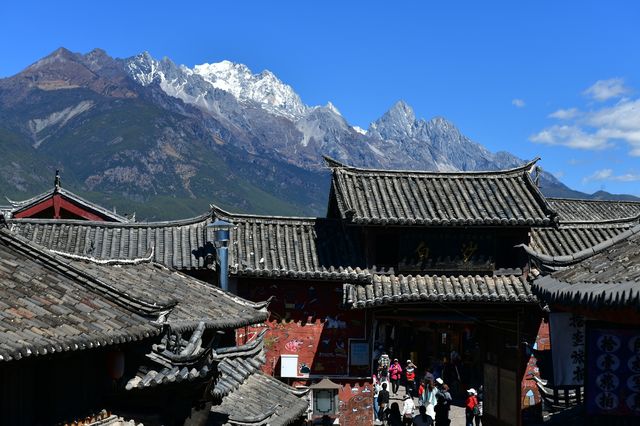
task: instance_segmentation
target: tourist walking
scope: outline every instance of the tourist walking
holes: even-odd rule
[[[479,410],[476,389],[472,388],[466,391],[468,395],[465,404],[465,408],[466,426],[474,426],[474,418],[479,415]]]
[[[423,395],[426,388],[426,385],[424,380],[420,380],[420,383],[418,389],[418,402],[419,406],[423,406]]]
[[[413,399],[409,394],[405,394],[403,403],[402,416],[403,420],[403,424],[407,426],[411,426],[413,421],[415,405]]]
[[[398,402],[391,403],[391,407],[388,411],[387,420],[387,424],[390,426],[403,426],[403,422]]]
[[[477,426],[481,426],[481,421],[483,413],[483,386],[481,385],[478,390],[476,398],[478,403],[477,406],[477,413],[475,416],[475,425]]]
[[[405,368],[406,390],[406,394],[413,396],[415,396],[416,390],[416,367],[412,360],[408,360]]]
[[[389,374],[392,386],[392,392],[395,396],[398,392],[400,379],[401,379],[403,370],[396,357],[393,362],[389,368]]]
[[[436,395],[437,403],[435,407],[435,422],[436,426],[449,426],[450,424],[449,413],[452,400],[448,385],[444,383],[442,379],[438,378],[436,381],[438,389],[438,393]]]
[[[387,383],[382,383],[381,388],[378,394],[378,419],[384,422],[386,417],[386,410],[389,403],[389,399],[390,397],[389,393],[387,389]]]
[[[413,417],[413,426],[433,426],[434,424],[433,420],[430,416],[426,414],[426,407],[424,406],[420,406],[419,409],[419,414]]]
[[[378,369],[377,367],[378,378],[381,384],[386,382],[388,383],[389,370],[390,364],[390,358],[384,351],[378,361]]]
[[[379,419],[378,412],[379,409],[378,404],[378,399],[379,393],[382,388],[382,387],[377,377],[378,376],[374,374],[372,378],[373,380],[373,398],[374,402],[373,405],[374,415],[374,419]]]
[[[435,407],[437,403],[437,398],[436,396],[438,392],[437,388],[434,386],[433,382],[428,382],[426,387],[422,396],[423,404],[426,408],[426,413],[435,421]]]

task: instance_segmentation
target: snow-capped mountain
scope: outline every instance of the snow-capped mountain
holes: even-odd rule
[[[444,170],[464,170],[493,169],[515,165],[523,161],[507,154],[497,156],[461,134],[455,126],[442,117],[429,120],[417,119],[412,108],[402,101],[395,104],[366,130],[350,125],[330,101],[326,106],[307,106],[290,86],[284,83],[267,69],[255,75],[247,66],[227,61],[197,65],[192,68],[175,64],[167,58],[157,61],[146,52],[125,61],[127,69],[134,80],[145,86],[156,82],[165,93],[201,108],[220,120],[251,133],[270,134],[273,139],[264,142],[291,163],[317,169],[322,167],[321,155],[330,155],[342,161],[366,166]],[[251,137],[253,151],[261,151],[264,147],[256,146],[255,137]]]
[[[66,182],[75,182],[75,188],[103,195],[107,205],[138,209],[139,217],[176,217],[198,213],[212,201],[237,211],[283,214],[324,214],[329,177],[322,158],[324,154],[350,165],[378,168],[448,170],[484,170],[510,168],[524,161],[506,152],[493,153],[462,134],[454,124],[441,117],[425,120],[417,117],[411,107],[400,100],[365,130],[351,125],[333,104],[314,106],[305,105],[293,89],[267,70],[254,75],[246,66],[226,61],[191,68],[173,63],[170,59],[155,60],[148,52],[126,59],[113,59],[99,48],[84,55],[61,48],[14,76],[0,80],[0,139],[6,155],[0,156],[0,191],[16,200],[49,188],[41,170],[64,169]],[[557,195],[570,195],[570,190],[549,175],[542,174],[542,189]]]
[[[189,68],[183,65],[178,66],[169,59],[165,58],[159,61],[153,58],[147,51],[127,61],[131,76],[142,85],[147,85],[157,81],[166,93],[179,98],[188,103],[192,103],[212,111],[218,111],[216,103],[216,89],[230,94],[241,103],[250,104],[254,103],[272,114],[283,116],[295,120],[305,115],[311,109],[305,105],[291,87],[285,84],[269,71],[265,70],[255,75],[246,65],[234,63],[226,60],[216,63],[206,63]]]

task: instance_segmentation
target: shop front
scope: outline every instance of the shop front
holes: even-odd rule
[[[417,379],[424,378],[427,371],[448,384],[455,402],[461,406],[468,388],[483,389],[484,406],[483,425],[522,425],[521,383],[526,372],[529,359],[527,347],[535,342],[542,314],[523,277],[516,275],[494,276],[374,276],[372,285],[345,285],[345,302],[355,310],[364,310],[370,319],[371,374],[376,374],[380,357],[385,352],[392,361],[397,357],[403,369],[409,359],[417,366]]]

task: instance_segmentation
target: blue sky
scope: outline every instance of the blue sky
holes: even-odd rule
[[[351,124],[365,127],[401,98],[414,108],[418,117],[444,116],[458,126],[463,133],[492,150],[506,150],[526,159],[541,156],[543,167],[575,189],[590,192],[602,189],[612,192],[640,194],[640,3],[629,1],[563,1],[507,2],[450,1],[350,2],[325,0],[321,2],[301,1],[248,1],[164,2],[160,1],[50,2],[9,1],[0,11],[0,77],[12,75],[60,46],[84,53],[99,46],[115,57],[129,57],[147,49],[154,57],[168,57],[187,66],[226,59],[247,64],[255,73],[268,68],[297,91],[306,104],[334,103]]]

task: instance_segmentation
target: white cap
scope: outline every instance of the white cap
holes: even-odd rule
[[[477,393],[475,389],[473,388],[471,388],[467,390],[467,393],[474,395],[477,395]]]
[[[444,380],[443,382],[442,378],[438,378],[437,377],[436,382],[440,385],[444,384]]]

